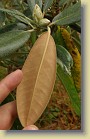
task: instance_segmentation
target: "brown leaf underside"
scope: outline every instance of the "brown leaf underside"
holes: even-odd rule
[[[36,122],[43,112],[47,105],[49,101],[54,86],[56,73],[56,49],[54,41],[52,37],[49,32],[45,32],[38,38],[26,60],[22,69],[23,73],[23,79],[19,86],[18,85],[16,96],[17,103],[17,107],[19,118],[21,122],[21,123],[24,127],[28,125],[33,124]]]

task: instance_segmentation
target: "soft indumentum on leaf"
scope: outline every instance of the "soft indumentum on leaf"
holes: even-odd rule
[[[31,124],[34,124],[41,115],[46,107],[49,101],[54,86],[56,73],[56,49],[54,41],[52,37],[49,32],[47,32],[43,33],[37,40],[34,45],[29,54],[22,69],[23,73],[23,79],[17,89],[16,99],[17,101],[17,109],[20,121],[24,127]]]

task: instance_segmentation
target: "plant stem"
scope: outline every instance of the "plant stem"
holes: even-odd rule
[[[53,22],[49,24],[48,27],[49,27],[55,24],[55,22]]]
[[[25,17],[28,21],[28,24],[34,29],[35,28],[31,23],[35,24],[34,23],[34,21],[29,18],[25,16]]]
[[[32,32],[34,32],[36,28],[34,26],[34,29],[29,30],[25,31],[27,32],[27,31],[31,33]]]
[[[51,34],[51,30],[50,27],[47,27],[49,34]]]
[[[17,2],[21,8],[22,11],[24,11],[24,5],[23,7],[22,1],[18,0],[17,1]]]

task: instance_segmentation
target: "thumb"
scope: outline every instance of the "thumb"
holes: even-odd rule
[[[35,125],[32,125],[28,126],[22,129],[25,130],[38,130],[38,129]]]

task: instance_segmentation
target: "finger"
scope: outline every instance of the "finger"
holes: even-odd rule
[[[26,127],[22,130],[38,130],[38,129],[35,125],[31,125]]]
[[[10,92],[11,91],[15,88],[16,88],[19,83],[21,82],[22,78],[22,71],[21,70],[17,70],[13,72],[3,79],[0,83],[0,103],[7,97]]]
[[[11,101],[13,102],[10,102],[0,107],[0,130],[7,130],[11,128],[15,119],[17,116],[16,102],[15,101]]]

